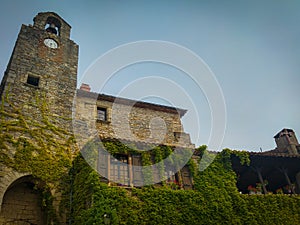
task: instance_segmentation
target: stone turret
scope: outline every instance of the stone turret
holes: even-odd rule
[[[286,128],[284,129],[283,129],[278,133],[274,136],[275,140],[277,146],[275,150],[278,152],[293,154],[299,154],[300,152],[300,146],[298,142],[297,138],[294,131],[292,129],[288,129]]]

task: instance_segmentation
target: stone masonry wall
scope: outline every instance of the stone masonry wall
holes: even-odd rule
[[[41,208],[41,197],[38,191],[34,190],[31,183],[21,183],[14,186],[8,190],[5,194],[3,201],[1,213],[2,220],[2,224],[9,225],[25,225],[30,224],[41,225],[45,224],[45,217]]]
[[[77,127],[75,130],[88,139],[97,133],[102,138],[111,138],[128,140],[136,142],[144,142],[186,147],[193,147],[189,135],[184,133],[179,111],[178,113],[175,108],[168,111],[163,110],[165,106],[160,106],[156,108],[151,104],[146,103],[146,107],[139,107],[134,104],[124,104],[116,100],[113,102],[101,99],[96,100],[96,93],[90,93],[95,97],[88,97],[77,94],[75,115]],[[106,109],[107,115],[106,121],[97,120],[97,107]],[[76,93],[83,93],[81,90]]]
[[[22,118],[30,118],[31,123],[29,129],[37,130],[37,127],[44,126],[41,110],[48,108],[47,117],[50,122],[67,131],[72,131],[72,124],[71,120],[74,96],[76,91],[77,79],[78,53],[78,45],[69,39],[71,27],[60,17],[56,13],[47,12],[45,13],[40,13],[35,17],[33,25],[22,25],[11,57],[0,86],[0,96],[5,98],[4,106],[8,108],[7,112],[12,111],[16,114],[22,114]],[[8,185],[12,183],[22,175],[7,168],[4,164],[0,163],[0,201],[1,205],[0,224],[12,224],[16,225],[31,224],[45,224],[39,210],[41,205],[39,198],[30,188],[26,187],[25,183],[12,187],[8,188]],[[59,22],[59,35],[45,31],[46,25],[49,21],[49,18]],[[16,129],[11,133],[7,132],[8,135],[18,138],[22,136],[31,140],[28,132]],[[56,49],[47,47],[43,42],[46,38],[55,40],[59,45]],[[0,149],[13,157],[16,147],[8,143],[5,149]],[[27,82],[28,77],[33,77],[39,79],[38,85],[32,85]],[[5,118],[8,121],[20,120],[21,116]],[[33,106],[36,101],[40,101],[44,108]],[[61,140],[67,140],[69,134],[65,134]],[[15,220],[9,223],[3,223],[2,218],[8,219],[5,222]],[[7,102],[19,109],[15,111]],[[59,137],[54,135],[53,138]]]
[[[45,95],[47,103],[53,116],[59,116],[71,118],[73,100],[77,83],[78,46],[78,45],[63,35],[59,36],[45,31],[41,26],[41,23],[46,23],[46,21],[39,21],[39,19],[45,19],[51,16],[56,16],[56,14],[50,13],[43,13],[35,21],[35,25],[22,25],[15,47],[3,79],[0,90],[0,95],[4,95],[9,94],[14,104],[21,105],[24,110],[34,114],[34,109],[27,104],[35,100],[36,95],[41,97]],[[58,44],[58,48],[54,50],[44,45],[44,38],[50,38],[55,40]],[[27,76],[39,77],[39,83],[38,87],[27,84]],[[63,127],[70,127],[70,123],[62,119],[61,122]],[[61,21],[62,27],[66,27],[65,30],[70,29],[67,24]]]

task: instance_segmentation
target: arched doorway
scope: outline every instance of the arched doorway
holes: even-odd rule
[[[35,186],[34,178],[31,176],[25,176],[18,179],[11,184],[6,191],[4,195],[0,214],[3,221],[1,221],[3,225],[42,225],[46,224],[46,214],[42,208],[42,199],[41,190]]]

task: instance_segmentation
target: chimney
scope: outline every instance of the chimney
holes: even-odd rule
[[[80,91],[81,90],[85,91],[90,92],[91,89],[89,85],[87,84],[82,83],[80,87]]]

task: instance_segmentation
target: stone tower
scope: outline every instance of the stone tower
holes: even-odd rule
[[[26,150],[27,142],[19,142],[25,139],[36,143],[40,143],[41,149],[49,136],[55,141],[60,141],[51,130],[54,126],[49,125],[48,120],[43,124],[45,120],[41,114],[42,111],[38,102],[42,102],[46,108],[47,115],[56,126],[61,128],[65,131],[71,131],[72,124],[71,120],[74,95],[76,90],[77,80],[78,50],[78,45],[70,39],[71,26],[55,13],[51,12],[44,12],[37,15],[34,19],[33,25],[22,25],[9,62],[0,86],[0,95],[4,100],[4,105],[1,105],[5,110],[7,118],[3,119],[2,130],[12,139],[6,142],[1,139],[0,145],[1,157],[5,154],[14,159],[14,155],[17,150],[11,143],[16,142]],[[16,170],[6,165],[0,156],[0,224],[36,224],[40,225],[44,224],[47,216],[41,206],[41,196],[40,191],[43,187],[35,188],[36,179],[31,172],[33,170]],[[17,127],[12,129],[6,124],[12,124],[26,126],[30,132],[22,132],[22,127]],[[48,149],[49,152],[55,154],[57,149],[54,142],[50,142]],[[40,132],[39,127],[47,127],[47,122],[50,128],[44,133]],[[25,116],[31,120],[22,123],[21,116]],[[60,136],[61,140],[65,140],[69,132],[64,132],[65,136]],[[24,163],[28,162],[23,157],[19,157]],[[14,113],[22,114],[14,117]],[[54,163],[50,161],[46,161],[50,165]],[[55,193],[51,190],[51,194],[56,195]]]
[[[12,54],[0,87],[0,95],[9,94],[15,104],[20,104],[30,102],[37,93],[44,93],[51,113],[60,116],[71,118],[73,97],[76,89],[77,81],[78,49],[78,45],[70,39],[71,26],[55,13],[51,12],[44,12],[37,15],[34,19],[34,25],[22,25]]]
[[[277,147],[276,149],[278,152],[282,152],[292,154],[299,154],[300,152],[300,146],[296,137],[295,132],[291,129],[286,129],[286,128],[282,130],[274,136]]]

